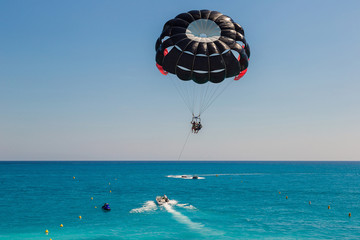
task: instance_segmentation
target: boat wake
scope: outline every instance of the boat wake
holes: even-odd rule
[[[142,207],[133,209],[129,212],[132,213],[139,213],[156,211],[158,209],[158,205],[153,201],[148,201],[144,203]],[[174,200],[169,200],[169,202],[165,205],[172,206],[173,206],[191,210],[197,210],[197,208],[187,203],[183,204],[179,204],[178,201]]]
[[[221,231],[214,230],[206,227],[202,223],[194,222],[188,217],[179,212],[175,210],[173,206],[180,207],[188,209],[196,209],[194,206],[186,204],[180,204],[172,205],[167,203],[167,204],[162,205],[167,211],[167,212],[171,213],[174,219],[178,222],[185,225],[190,229],[191,229],[203,235],[214,236],[222,236],[224,233]],[[173,201],[177,202],[174,200],[173,200]]]
[[[267,173],[226,173],[224,174],[200,174],[203,176],[245,176],[260,175],[267,175]]]
[[[192,205],[188,204],[176,204],[176,206],[186,209],[195,210],[198,209]]]
[[[143,206],[139,208],[132,209],[130,212],[131,213],[138,213],[149,212],[157,210],[158,207],[157,206],[155,202],[153,201],[149,201],[145,202]]]
[[[198,232],[201,234],[210,235],[214,235],[218,236],[223,235],[223,231],[214,231],[213,229],[207,228],[202,223],[194,222],[188,217],[181,213],[175,209],[177,207],[189,210],[197,210],[197,208],[187,203],[183,204],[179,204],[178,201],[174,200],[169,200],[169,202],[167,202],[159,206],[153,201],[149,201],[145,202],[143,206],[139,208],[132,209],[129,213],[140,213],[156,211],[158,209],[164,209],[171,214],[174,219],[178,222],[187,226],[188,228]]]
[[[203,224],[194,222],[186,216],[177,211],[169,204],[165,204],[163,205],[166,210],[173,215],[174,219],[181,223],[186,225],[190,228],[194,230],[202,230],[204,229],[204,225]]]

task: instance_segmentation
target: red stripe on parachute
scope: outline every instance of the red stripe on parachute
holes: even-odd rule
[[[156,62],[156,66],[160,72],[164,75],[167,75],[168,73],[168,72],[164,70],[162,66],[157,63]],[[168,53],[168,51],[166,48],[163,53],[165,57]]]
[[[234,79],[235,81],[236,79],[236,81],[240,79],[246,74],[247,70],[247,69],[244,70],[239,73],[239,75],[237,75]],[[240,61],[240,54],[238,57],[238,61]],[[246,46],[243,45],[242,47],[244,48]],[[250,60],[249,58],[248,60]]]
[[[164,70],[162,66],[156,63],[156,66],[160,72],[164,75],[167,75],[168,73],[168,72]]]
[[[241,71],[238,76],[235,77],[234,80],[239,80],[240,79],[246,74],[247,70],[246,68],[245,70]]]

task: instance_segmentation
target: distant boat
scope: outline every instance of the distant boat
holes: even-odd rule
[[[181,178],[186,179],[199,179],[199,177],[195,175],[191,176],[192,175],[181,175]]]

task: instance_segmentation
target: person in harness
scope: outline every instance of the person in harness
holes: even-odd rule
[[[194,119],[191,121],[192,127],[192,132],[195,133],[197,126],[197,124]]]
[[[193,133],[198,133],[199,130],[201,130],[202,126],[200,117],[199,116],[197,117],[193,116],[193,118],[191,122],[192,126],[192,129],[191,129]]]
[[[200,122],[196,124],[195,133],[198,133],[199,130],[201,130],[202,126],[201,122]]]

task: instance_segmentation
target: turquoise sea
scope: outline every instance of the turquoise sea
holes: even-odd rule
[[[133,162],[129,161],[111,162],[102,161],[94,162],[0,162],[0,239],[23,240],[27,239],[54,240],[82,239],[87,240],[128,239],[326,239],[360,239],[360,162]],[[164,206],[156,206],[155,196],[167,194],[171,202]],[[105,202],[109,203],[112,210],[107,213],[100,208]],[[181,175],[196,175],[202,178],[197,180],[181,178]],[[47,236],[45,230],[49,231]]]

